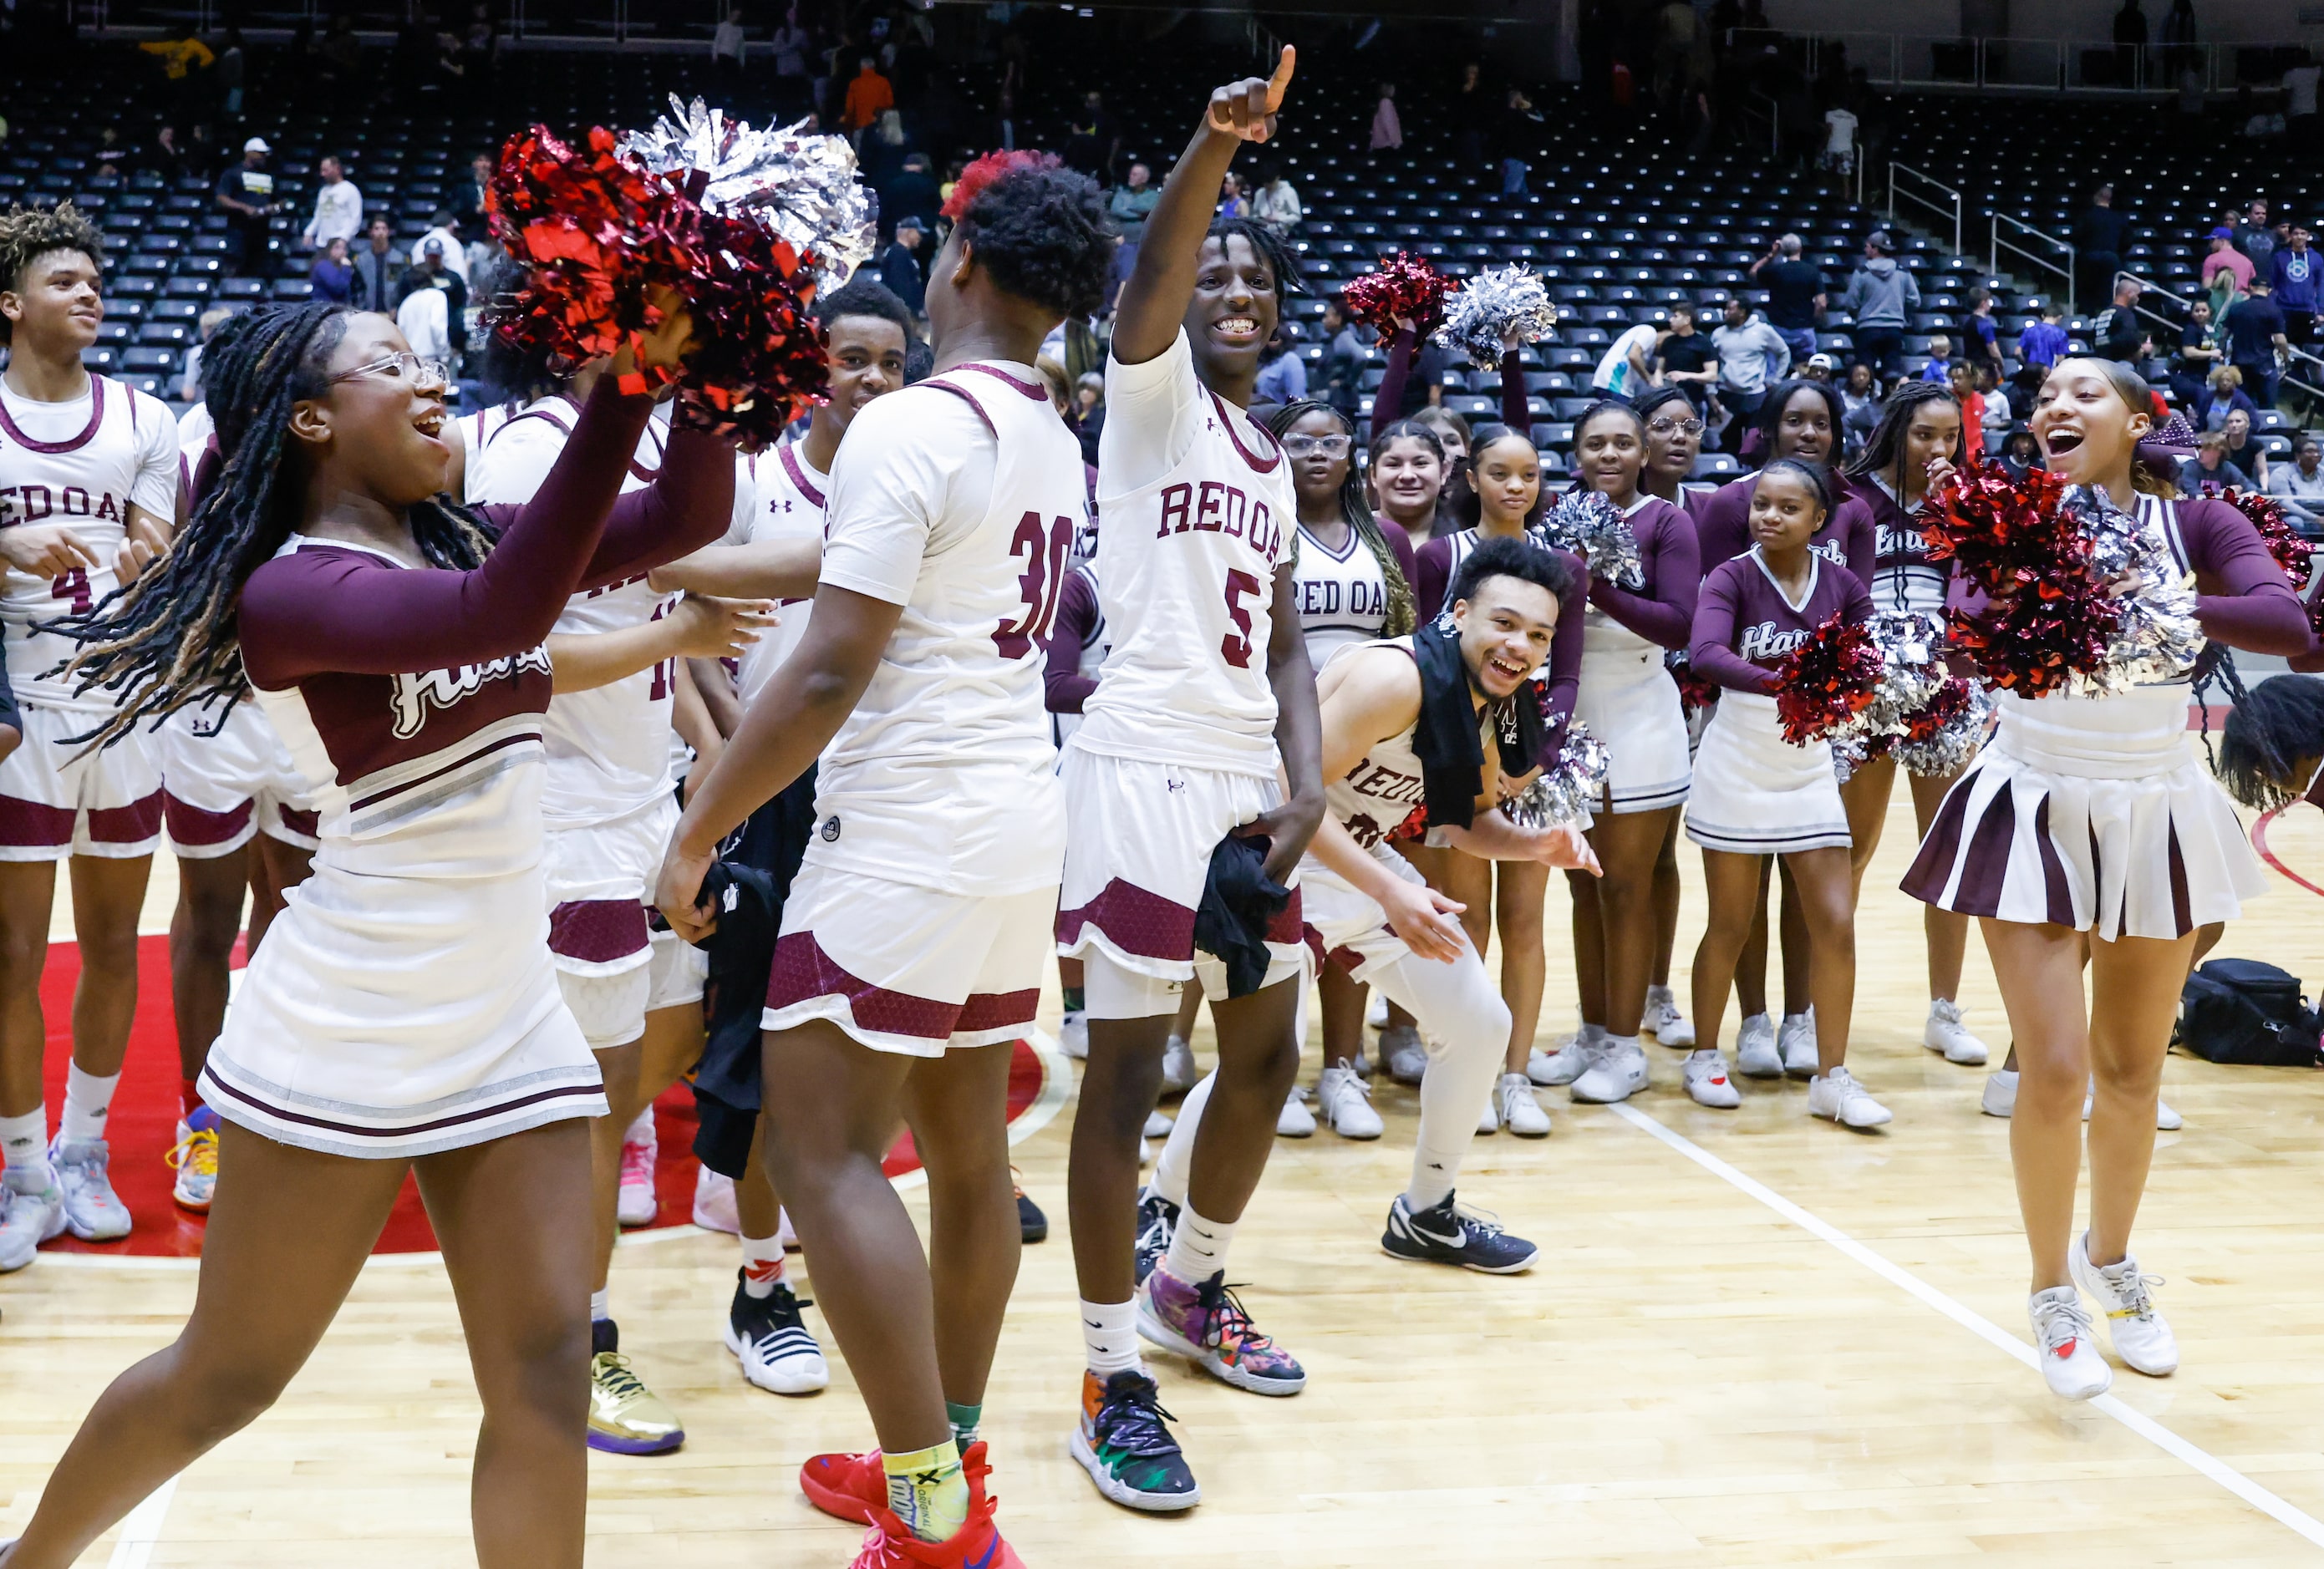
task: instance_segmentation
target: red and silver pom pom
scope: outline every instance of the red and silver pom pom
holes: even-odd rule
[[[1480,271],[1451,292],[1445,303],[1444,323],[1434,335],[1440,345],[1463,352],[1480,367],[1499,364],[1513,335],[1518,343],[1536,342],[1553,333],[1558,317],[1542,280],[1533,275],[1526,265],[1520,263]]]
[[[1950,778],[1963,771],[1981,748],[1994,716],[1995,703],[1981,687],[1965,679],[1954,676],[1942,685],[1932,700],[1909,720],[1902,734],[1890,742],[1889,752],[1910,773],[1920,777]]]
[[[1865,730],[1859,717],[1875,702],[1884,668],[1881,654],[1865,623],[1849,623],[1837,611],[1782,661],[1775,673],[1781,686],[1775,697],[1779,722],[1786,742],[1802,747],[1839,736],[1858,736]]]
[[[1593,812],[1602,806],[1609,762],[1606,747],[1591,733],[1586,724],[1579,720],[1569,721],[1556,761],[1545,767],[1522,792],[1500,803],[1501,813],[1519,827],[1536,829],[1561,826],[1586,828],[1593,821]]]
[[[1350,317],[1388,335],[1395,334],[1398,318],[1411,320],[1423,335],[1432,330],[1443,317],[1450,283],[1424,258],[1400,252],[1393,260],[1383,260],[1377,270],[1348,283],[1342,292]]]

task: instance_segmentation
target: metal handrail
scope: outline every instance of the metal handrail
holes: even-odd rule
[[[2065,280],[2064,293],[2070,315],[2076,310],[2073,245],[2007,215],[1995,214],[1992,220],[1990,270],[1997,273],[2001,272],[2000,260],[2003,251],[2023,257],[2034,265],[2060,274]],[[2004,225],[2064,253],[2063,265],[2022,244],[2004,237]]]
[[[1888,165],[1889,183],[1888,214],[1893,220],[1896,215],[1896,203],[1899,197],[1917,203],[1941,216],[1949,214],[1952,226],[1952,254],[1958,256],[1961,252],[1963,230],[1963,203],[1961,192],[1937,180],[1924,171],[1892,160]],[[1898,189],[1896,179],[1899,172],[1916,179],[1950,197],[1950,206],[1913,191]]]
[[[2286,346],[2286,369],[2280,373],[2280,383],[2298,387],[2320,407],[2324,405],[2324,359],[2297,345]],[[2141,302],[2150,295],[2158,295],[2173,304],[2182,313],[2190,314],[2194,300],[2172,292],[2148,277],[2125,270],[2117,270],[2110,282],[2110,289],[2126,279],[2141,285]],[[2135,307],[2139,315],[2174,332],[2182,324],[2141,303]],[[2292,374],[2289,367],[2296,362],[2314,367],[2315,381]]]
[[[1756,87],[1748,88],[1738,113],[1747,123],[1757,117],[1766,122],[1768,144],[1771,157],[1781,157],[1780,133],[1781,130],[1776,100]],[[1764,109],[1755,106],[1755,102],[1765,106]]]

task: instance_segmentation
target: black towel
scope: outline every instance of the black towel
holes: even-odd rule
[[[1448,615],[1441,615],[1413,633],[1415,655],[1423,686],[1422,703],[1413,733],[1413,748],[1423,767],[1426,821],[1429,827],[1469,827],[1473,821],[1475,799],[1482,793],[1484,756],[1475,689],[1461,653],[1458,634]],[[1542,684],[1531,680],[1490,710],[1503,773],[1513,776],[1529,773],[1537,764],[1547,733]]]
[[[1262,986],[1271,960],[1266,932],[1292,900],[1292,891],[1268,878],[1262,868],[1271,842],[1268,838],[1229,836],[1214,848],[1195,916],[1194,938],[1196,948],[1219,959],[1227,969],[1230,998],[1250,996]]]

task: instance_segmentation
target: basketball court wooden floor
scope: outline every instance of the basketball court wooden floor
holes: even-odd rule
[[[1307,1392],[1282,1401],[1232,1391],[1164,1357],[1154,1364],[1206,1494],[1189,1518],[1140,1518],[1100,1500],[1065,1451],[1081,1369],[1064,1213],[1067,1115],[1046,1122],[1019,1146],[1025,1183],[1053,1216],[1052,1239],[1028,1250],[986,1412],[1004,1527],[1028,1564],[1757,1564],[1794,1563],[2268,1564],[2324,1562],[2324,1261],[2319,1254],[2322,1084],[2301,1070],[2226,1069],[2173,1056],[2164,1083],[2187,1127],[2162,1137],[2138,1246],[2183,1344],[2183,1370],[2165,1381],[2119,1372],[2111,1398],[2071,1407],[2045,1394],[2024,1340],[2024,1277],[2002,1123],[1978,1115],[1982,1071],[1950,1068],[1916,1044],[1924,1004],[1919,909],[1893,890],[1913,840],[1901,790],[1862,916],[1857,1071],[1896,1115],[1887,1131],[1859,1136],[1807,1118],[1803,1086],[1748,1086],[1739,1113],[1709,1113],[1683,1098],[1673,1053],[1654,1048],[1655,1086],[1621,1109],[1553,1106],[1553,1138],[1481,1140],[1460,1190],[1545,1247],[1531,1275],[1493,1280],[1397,1263],[1377,1251],[1383,1211],[1406,1173],[1415,1115],[1413,1092],[1384,1086],[1385,1140],[1281,1142],[1230,1270],[1259,1321],[1305,1360]],[[466,1487],[477,1409],[445,1279],[426,1259],[375,1261],[316,1357],[275,1410],[191,1469],[84,1560],[92,1564],[429,1566],[469,1564]],[[871,1438],[842,1363],[825,1395],[789,1400],[748,1388],[717,1339],[737,1261],[733,1240],[681,1227],[622,1247],[613,1282],[626,1350],[689,1427],[684,1451],[660,1459],[592,1457],[593,1565],[843,1565],[860,1533],[814,1513],[793,1482],[806,1455]],[[0,1538],[28,1517],[47,1469],[106,1381],[173,1334],[192,1300],[189,1265],[44,1257],[0,1284]],[[2274,876],[2222,948],[2324,980],[2324,905]],[[2324,817],[2301,808],[2273,835],[2286,864],[2324,882]],[[1997,1054],[2007,1031],[1975,942],[1966,1003]],[[1566,956],[1554,951],[1545,1037],[1571,1026]]]

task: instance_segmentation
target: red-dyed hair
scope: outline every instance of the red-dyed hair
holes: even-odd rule
[[[988,152],[967,166],[941,209],[943,217],[957,224],[980,194],[996,181],[1019,170],[1045,170],[1057,167],[1061,161],[1056,155],[1028,150]]]

